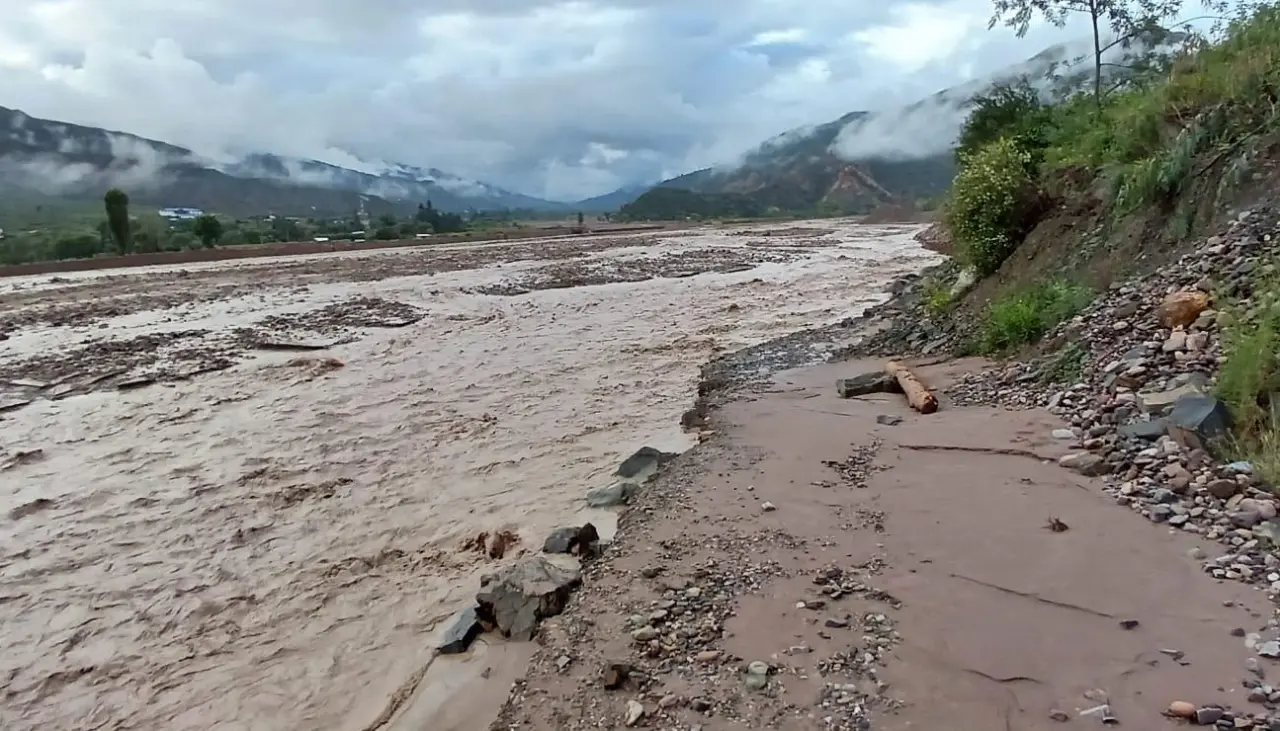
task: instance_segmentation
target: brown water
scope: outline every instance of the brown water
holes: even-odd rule
[[[272,261],[224,265],[230,279],[252,266],[266,278],[255,294],[173,310],[121,315],[93,337],[122,337],[158,329],[234,326],[272,311],[296,311],[363,294],[423,306],[430,316],[409,328],[377,331],[332,351],[346,366],[315,378],[270,357],[179,384],[37,402],[0,420],[0,448],[43,450],[43,458],[0,471],[0,674],[6,686],[0,721],[3,729],[365,729],[430,659],[436,624],[468,601],[490,560],[457,550],[465,537],[509,527],[534,551],[550,529],[587,518],[609,530],[609,515],[582,507],[586,489],[605,483],[620,459],[643,444],[678,451],[691,443],[676,425],[691,399],[700,365],[716,353],[848,316],[881,299],[883,284],[936,258],[910,240],[917,228],[824,221],[799,242],[801,259],[742,272],[539,291],[515,297],[469,295],[460,291],[536,269],[537,263],[353,283],[337,275],[300,293],[287,272],[271,280]],[[434,669],[408,707],[415,728],[487,728],[489,717],[438,722],[441,692],[463,693]],[[744,247],[752,239],[703,231],[595,255],[604,258],[663,257],[698,247]],[[0,346],[0,358],[12,358],[72,341],[65,327],[23,331]],[[45,509],[16,519],[8,512],[41,498],[51,501]]]

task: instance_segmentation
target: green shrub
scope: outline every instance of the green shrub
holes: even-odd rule
[[[1255,433],[1270,423],[1270,398],[1280,391],[1280,282],[1269,281],[1257,288],[1255,296],[1246,307],[1241,307],[1232,313],[1232,323],[1223,333],[1225,361],[1220,366],[1217,382],[1217,393],[1230,408],[1238,428],[1245,434]]]
[[[1217,395],[1228,405],[1235,423],[1235,434],[1230,449],[1238,458],[1248,460],[1260,476],[1273,487],[1280,485],[1280,403],[1275,400],[1280,391],[1280,280],[1270,277],[1255,285],[1254,298],[1229,310],[1230,323],[1223,331],[1224,359],[1219,370],[1216,387]]]
[[[935,321],[943,319],[951,308],[952,300],[949,287],[944,282],[934,279],[929,279],[922,288],[922,305],[926,315]]]
[[[1074,316],[1092,300],[1093,293],[1086,288],[1063,281],[1055,281],[1035,285],[999,298],[990,303],[978,337],[977,350],[985,354],[1001,353],[1023,345],[1036,342],[1058,324]]]
[[[947,225],[955,240],[957,257],[964,263],[974,267],[980,277],[994,273],[1017,245],[1026,212],[1024,206],[1033,184],[1030,168],[1032,156],[1012,139],[1006,137],[987,144],[974,153],[965,157],[960,171],[956,176],[944,213]]]

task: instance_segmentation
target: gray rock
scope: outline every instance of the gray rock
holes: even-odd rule
[[[1121,436],[1132,439],[1139,439],[1151,441],[1155,440],[1167,433],[1167,423],[1165,419],[1156,419],[1148,421],[1141,421],[1119,427],[1118,432]]]
[[[1186,449],[1208,449],[1217,441],[1229,437],[1232,421],[1228,408],[1223,402],[1212,396],[1192,393],[1182,396],[1177,400],[1170,412],[1167,427],[1169,436]]]
[[[465,652],[473,641],[483,630],[476,608],[472,606],[459,611],[448,620],[447,626],[439,641],[437,648],[440,654],[457,654]]]
[[[1272,640],[1259,644],[1257,647],[1258,654],[1264,657],[1271,658],[1280,658],[1280,641]]]
[[[837,379],[836,386],[838,395],[842,398],[848,398],[876,393],[892,393],[901,391],[901,387],[894,377],[882,372],[872,372],[849,378]]]
[[[562,613],[572,592],[581,582],[581,571],[575,566],[557,563],[541,555],[522,560],[495,573],[482,578],[481,589],[476,597],[479,618],[494,625],[507,637],[519,640],[532,640],[540,620]]]
[[[597,529],[589,522],[579,527],[565,527],[557,529],[546,539],[542,550],[546,553],[572,553],[577,552],[584,555],[593,554],[598,547],[599,537]]]
[[[1260,512],[1256,509],[1242,504],[1238,509],[1229,513],[1228,517],[1235,526],[1243,528],[1251,528],[1258,524],[1262,518]]]
[[[1098,476],[1106,474],[1110,471],[1110,466],[1098,455],[1086,452],[1064,455],[1059,460],[1059,465],[1065,468],[1073,470],[1085,476]]]
[[[1224,709],[1210,706],[1208,707],[1199,707],[1196,711],[1196,724],[1202,726],[1214,726],[1225,714]]]
[[[645,709],[642,704],[634,700],[628,700],[625,722],[626,727],[633,727],[645,716]]]
[[[674,453],[663,452],[645,445],[638,450],[621,463],[621,464],[614,474],[622,479],[636,483],[643,483],[655,475],[661,466],[678,455]]]
[[[1069,440],[1075,439],[1077,435],[1073,430],[1065,428],[1058,428],[1060,429],[1055,429],[1051,432],[1051,436],[1056,439]]]
[[[760,690],[766,687],[768,683],[769,665],[761,661],[752,661],[748,666],[744,684],[748,690]]]
[[[1236,493],[1240,486],[1234,480],[1226,479],[1218,479],[1207,484],[1205,488],[1208,493],[1221,500],[1226,500]]]
[[[1254,527],[1253,530],[1254,535],[1268,542],[1275,547],[1280,547],[1280,522],[1269,520]]]
[[[618,480],[607,486],[591,489],[586,495],[587,506],[599,508],[612,507],[623,505],[629,502],[640,489],[640,484],[624,480]]]
[[[1180,399],[1187,396],[1203,395],[1203,389],[1193,383],[1161,391],[1138,394],[1138,404],[1140,412],[1156,416],[1164,415],[1169,412]]]
[[[895,426],[901,424],[903,420],[901,416],[882,414],[876,417],[876,422],[879,424],[889,426]]]

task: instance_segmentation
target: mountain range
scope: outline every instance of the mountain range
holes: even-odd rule
[[[666,180],[622,210],[631,218],[681,217],[680,207],[706,208],[708,202],[663,193],[661,189],[681,189],[705,196],[722,196],[728,210],[741,215],[757,215],[771,208],[794,211],[828,210],[859,214],[887,204],[912,206],[923,199],[934,199],[947,190],[955,174],[954,143],[976,96],[998,84],[1025,81],[1047,98],[1086,88],[1092,81],[1092,54],[1087,41],[1055,45],[1018,64],[1006,68],[993,75],[935,93],[905,107],[877,112],[855,111],[823,124],[790,130],[766,141],[734,163],[695,171]],[[1182,34],[1170,34],[1156,43],[1135,41],[1104,54],[1106,81],[1112,81],[1126,70],[1116,62],[1180,42]]]
[[[876,112],[855,111],[826,123],[789,131],[768,140],[733,163],[691,172],[653,185],[635,185],[571,204],[540,199],[435,169],[393,164],[372,166],[365,172],[323,162],[261,153],[229,161],[208,159],[182,147],[121,132],[36,118],[14,109],[0,107],[0,191],[29,191],[69,198],[99,198],[107,187],[123,187],[137,203],[159,207],[193,207],[239,215],[274,213],[286,215],[347,214],[362,204],[371,213],[408,211],[427,200],[445,211],[519,209],[569,213],[629,210],[633,217],[682,217],[669,207],[689,202],[702,211],[718,208],[688,196],[730,196],[732,210],[753,212],[766,210],[863,212],[884,204],[909,204],[944,193],[954,174],[953,141],[969,110],[974,95],[998,83],[1026,79],[1044,90],[1082,85],[1092,71],[1091,64],[1076,63],[1087,49],[1063,43],[987,78],[948,89],[900,109]],[[1120,48],[1116,53],[1122,58],[1131,52]]]
[[[186,148],[126,133],[32,117],[19,110],[0,107],[0,190],[18,190],[68,198],[99,198],[108,187],[121,187],[138,203],[159,207],[191,207],[242,215],[272,213],[301,216],[315,213],[348,214],[363,202],[371,213],[414,209],[426,199],[445,211],[513,209],[578,211],[578,204],[547,201],[436,170],[400,165],[387,166],[373,174],[323,162],[259,153],[228,162],[206,159]]]

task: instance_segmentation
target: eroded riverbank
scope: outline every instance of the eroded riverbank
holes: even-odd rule
[[[430,657],[435,626],[474,595],[477,577],[496,563],[459,545],[477,532],[511,530],[533,551],[550,529],[584,515],[608,530],[609,514],[584,513],[581,496],[641,444],[678,452],[690,443],[678,426],[703,363],[713,355],[850,315],[875,302],[890,279],[936,259],[910,239],[916,228],[825,222],[767,236],[760,230],[621,237],[604,242],[520,242],[509,256],[493,244],[455,252],[425,249],[139,272],[9,281],[0,305],[8,330],[0,355],[13,407],[0,423],[7,530],[0,542],[0,594],[8,696],[0,717],[5,728],[366,728]],[[379,322],[334,322],[362,298],[408,306]],[[258,346],[273,338],[328,346],[313,353],[265,351]],[[175,333],[188,347],[167,350],[146,339]],[[119,388],[137,378],[154,380],[123,393]],[[210,352],[219,368],[200,373]],[[467,690],[450,688],[459,708]]]

